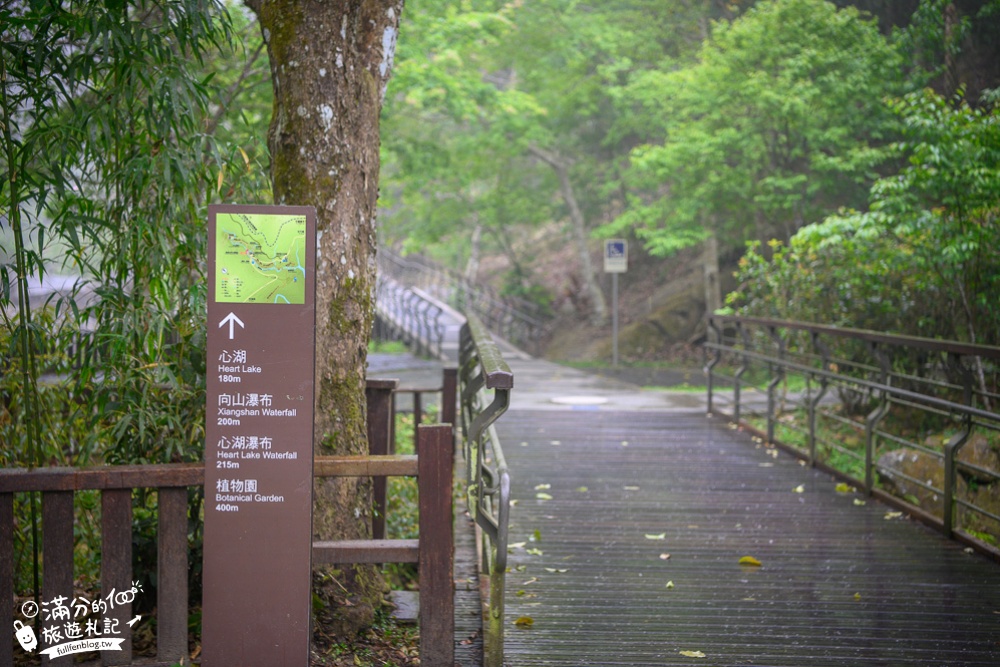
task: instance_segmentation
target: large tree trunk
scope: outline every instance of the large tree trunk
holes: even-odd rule
[[[379,116],[394,53],[403,0],[338,0],[323,2],[288,0],[246,0],[259,19],[270,58],[274,103],[269,139],[274,200],[278,204],[315,206],[317,212],[316,343],[316,454],[367,454],[365,395],[364,391],[367,346],[373,322],[376,238],[375,221],[379,174]],[[313,528],[316,539],[356,539],[370,536],[372,505],[370,481],[349,478],[316,482]],[[373,607],[380,601],[383,585],[377,569],[345,568],[341,582],[355,599],[339,611],[353,610],[338,630],[344,632],[368,622]]]

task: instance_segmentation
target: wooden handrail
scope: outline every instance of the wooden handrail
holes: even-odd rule
[[[42,492],[44,570],[42,600],[51,600],[64,595],[68,601],[74,598],[73,556],[74,492],[82,490],[102,491],[102,544],[101,591],[124,591],[132,585],[132,489],[156,488],[159,498],[157,623],[158,631],[158,660],[141,664],[170,666],[186,658],[188,601],[187,487],[204,485],[204,462],[139,466],[56,467],[0,470],[0,575],[13,591],[14,545],[14,493]],[[452,427],[448,424],[418,427],[421,456],[373,456],[315,457],[315,476],[417,476],[420,508],[420,540],[371,540],[313,543],[314,563],[418,562],[421,579],[421,656],[423,664],[452,664],[454,648],[452,633],[453,624]],[[14,627],[14,596],[2,595],[0,601],[0,623]],[[114,657],[122,664],[132,664],[130,633],[123,633],[125,641]],[[117,606],[109,618],[118,618],[120,628],[131,619],[131,603]],[[14,664],[12,642],[0,642],[0,665]]]

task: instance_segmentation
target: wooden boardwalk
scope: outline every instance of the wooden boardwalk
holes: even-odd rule
[[[527,357],[504,346],[516,376],[511,409],[497,423],[512,476],[515,504],[511,518],[511,551],[506,600],[506,664],[510,667],[585,666],[961,667],[1000,665],[1000,565],[857,493],[836,491],[836,480],[705,415],[703,395],[640,391]],[[456,563],[456,664],[469,667],[481,664],[481,626],[476,620],[474,545],[468,539],[469,520],[461,514],[456,519],[459,558]],[[453,352],[457,321],[448,320],[445,349]],[[575,405],[572,396],[600,398],[600,403]],[[760,566],[739,564],[744,555],[758,559]]]
[[[514,547],[507,581],[506,658],[511,667],[542,665],[652,665],[893,666],[928,665],[953,667],[1000,664],[1000,566],[861,495],[836,491],[836,481],[700,412],[545,410],[512,409],[497,423],[515,484],[510,536]],[[761,566],[739,564],[744,555],[758,559]]]

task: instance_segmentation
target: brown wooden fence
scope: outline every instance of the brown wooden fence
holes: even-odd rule
[[[188,573],[191,566],[188,544],[188,488],[204,485],[204,463],[76,468],[0,469],[0,626],[14,629],[15,613],[14,578],[15,557],[14,528],[14,493],[34,492],[41,493],[43,567],[40,600],[74,599],[74,492],[85,490],[100,490],[102,523],[101,596],[132,589],[132,499],[135,489],[154,489],[158,499],[158,540],[156,619],[157,650],[155,658],[133,659],[130,633],[125,632],[121,650],[101,652],[103,665],[154,665],[166,667],[188,659]],[[449,424],[418,427],[418,456],[377,455],[349,457],[316,457],[314,476],[369,476],[379,479],[389,476],[417,476],[420,515],[419,540],[369,540],[313,543],[313,564],[407,562],[418,563],[421,582],[421,659],[423,664],[451,664],[454,650],[452,499],[453,431]],[[102,616],[122,628],[133,618],[131,600],[103,611]],[[0,665],[14,665],[14,643],[0,640]],[[383,420],[393,418],[390,414],[373,413],[369,429],[380,433],[392,430]],[[72,665],[73,655],[54,658],[43,656],[43,664]],[[447,390],[442,403],[450,401]]]

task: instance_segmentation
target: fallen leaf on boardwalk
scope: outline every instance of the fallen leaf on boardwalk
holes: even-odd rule
[[[856,491],[855,488],[845,483],[841,482],[835,486],[835,491],[839,493],[848,493]]]
[[[804,493],[805,491],[805,486],[803,485],[799,485],[793,489],[793,492],[798,493]]]
[[[544,501],[551,500],[554,498],[550,494],[542,492],[540,492],[536,494],[536,498]]]
[[[517,543],[513,543],[509,545],[508,546],[509,549],[513,549],[522,548],[526,545],[526,542],[519,542]]]
[[[659,534],[645,534],[645,538],[649,540],[665,540],[665,533],[661,533]]]
[[[528,593],[524,590],[522,589],[517,591],[516,596],[518,597],[533,598],[537,597],[537,595],[532,593]]]
[[[534,577],[524,582],[523,583],[524,586],[530,585],[539,581],[537,577]]]
[[[621,446],[626,447],[630,444],[629,443],[628,441],[622,441],[621,444]]]
[[[745,556],[740,558],[739,564],[743,565],[754,566],[761,566],[762,564],[759,560],[752,556]]]
[[[558,446],[562,444],[561,441],[557,440],[553,440],[549,443],[554,446]]]
[[[859,593],[855,593],[854,595],[854,599],[858,601],[862,600],[861,599],[861,594]]]
[[[893,511],[885,513],[884,520],[890,520],[900,518],[903,516],[903,513],[898,511]]]
[[[534,487],[535,491],[547,490],[551,488],[551,484],[539,484]]]
[[[537,556],[543,555],[543,551],[539,549],[535,548],[528,548],[530,549],[526,549],[526,553],[530,555],[539,555]]]
[[[514,624],[518,627],[525,628],[529,628],[533,626],[534,621],[532,617],[526,616],[521,616],[514,621]]]
[[[543,568],[548,572],[551,573],[567,573],[568,569],[547,568]]]
[[[866,501],[856,498],[852,501],[855,506],[864,506],[866,503]]]
[[[658,557],[662,560],[669,560],[671,556],[669,553],[661,553]]]
[[[579,492],[584,493],[589,491],[588,487],[584,486],[582,486],[575,489]]]
[[[640,486],[626,486],[625,485],[624,490],[629,491],[636,491],[640,490]]]
[[[530,541],[541,541],[542,538],[541,533],[539,529],[536,529],[530,538],[529,537]]]
[[[691,657],[702,658],[706,657],[706,654],[700,651],[694,651],[684,650],[679,652],[681,656],[682,655],[686,657]]]
[[[671,580],[666,583],[666,588],[669,589],[673,589],[674,587],[674,582]]]

